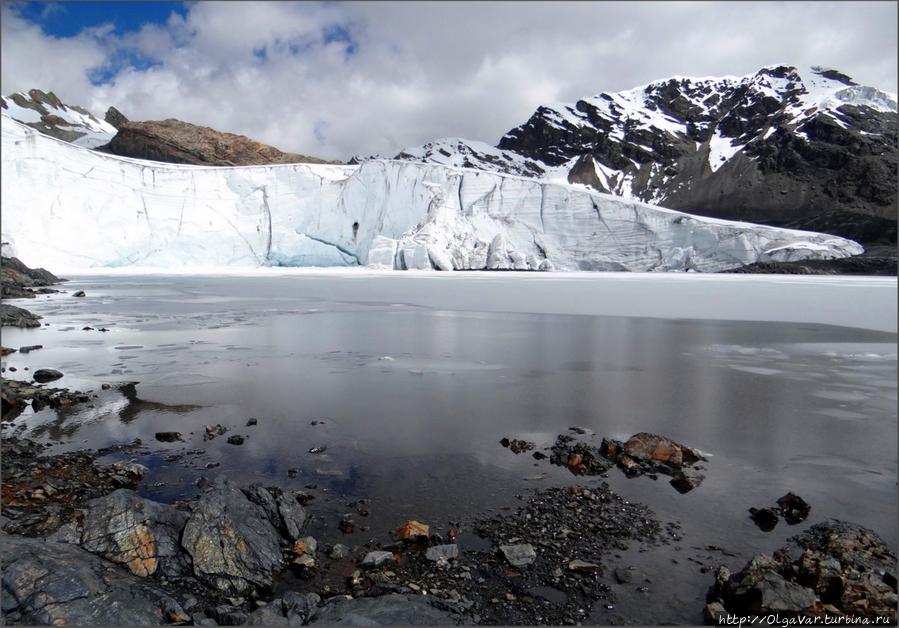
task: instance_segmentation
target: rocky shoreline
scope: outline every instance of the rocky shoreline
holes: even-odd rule
[[[677,543],[683,534],[677,522],[665,522],[648,507],[626,500],[603,480],[610,473],[666,477],[679,494],[695,490],[708,472],[702,452],[666,437],[641,431],[626,440],[600,439],[575,426],[542,451],[529,441],[505,437],[497,446],[568,470],[574,483],[521,493],[517,509],[443,522],[396,521],[394,530],[372,530],[370,540],[351,546],[313,538],[308,531],[313,517],[331,516],[324,528],[343,531],[354,529],[353,517],[313,514],[308,493],[255,484],[239,485],[224,475],[199,479],[196,494],[170,504],[151,500],[143,495],[150,470],[133,459],[104,464],[107,454],[129,456],[146,453],[151,446],[136,440],[103,450],[54,453],[46,446],[8,433],[11,421],[27,409],[60,412],[97,402],[104,393],[47,386],[56,376],[49,372],[30,381],[3,378],[2,501],[0,536],[4,624],[183,625],[304,625],[309,624],[404,625],[571,625],[591,623],[592,608],[616,604],[610,580],[643,589],[665,575],[612,566],[611,555],[629,548],[641,551]],[[875,533],[850,523],[827,521],[812,525],[771,556],[755,556],[734,574],[723,565],[708,567],[709,591],[706,608],[696,608],[696,618],[715,624],[723,614],[762,615],[896,618],[896,555]],[[788,493],[768,515],[804,523],[810,508],[800,497]],[[135,383],[97,387],[137,403]],[[27,311],[4,304],[4,325],[28,321]],[[209,439],[225,433],[221,426],[209,426]],[[364,517],[365,503],[355,509]]]

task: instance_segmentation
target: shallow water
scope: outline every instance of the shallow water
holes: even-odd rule
[[[746,509],[767,506],[791,490],[813,505],[809,524],[834,516],[870,526],[896,547],[897,500],[895,280],[889,281],[698,280],[595,276],[535,281],[505,272],[483,278],[312,273],[308,275],[215,277],[109,276],[74,277],[61,294],[20,303],[51,324],[36,330],[3,329],[3,346],[44,345],[44,350],[4,357],[7,377],[22,378],[38,367],[58,368],[66,377],[51,385],[98,390],[101,382],[138,381],[136,402],[107,391],[96,405],[60,417],[50,410],[20,416],[6,431],[53,442],[58,450],[119,444],[139,436],[152,452],[137,459],[152,469],[140,490],[155,499],[171,500],[195,494],[194,479],[219,473],[287,488],[315,487],[313,535],[325,541],[337,542],[336,516],[353,510],[346,503],[368,497],[371,515],[356,522],[369,527],[343,540],[356,544],[383,535],[410,517],[446,531],[451,522],[514,504],[527,489],[574,482],[569,472],[500,447],[500,437],[524,438],[546,448],[572,425],[602,436],[625,438],[640,430],[660,433],[709,453],[705,482],[682,496],[663,479],[627,479],[613,469],[607,481],[626,498],[648,504],[662,520],[683,523],[684,545],[616,558],[655,573],[652,604],[623,586],[616,609],[597,609],[596,621],[697,621],[711,576],[700,572],[696,560],[738,568],[756,551],[772,551],[805,526],[780,525],[768,534],[754,527]],[[204,425],[220,423],[249,438],[241,447],[226,444],[227,436],[204,442]],[[182,431],[186,443],[157,443],[155,431]],[[721,546],[736,556],[704,556],[696,547]],[[822,324],[852,322],[847,302],[859,308],[859,328]],[[174,463],[164,456],[201,450]],[[84,300],[68,296],[81,288]],[[82,331],[86,325],[111,331]]]

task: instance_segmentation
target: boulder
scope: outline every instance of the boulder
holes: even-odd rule
[[[54,369],[39,369],[34,371],[32,376],[35,381],[39,383],[45,383],[57,380],[63,377],[64,374]]]
[[[76,546],[34,538],[0,535],[3,595],[2,607],[5,623],[15,613],[18,622],[33,625],[159,625],[167,623],[170,616],[184,613],[177,601],[155,584],[134,576],[116,565],[95,556]]]
[[[24,309],[3,303],[0,306],[0,326],[8,326],[26,328],[33,328],[42,326],[39,321],[40,317]]]
[[[624,445],[624,453],[637,461],[651,461],[663,463],[675,468],[679,468],[686,464],[692,464],[702,459],[698,452],[691,448],[660,436],[644,432],[633,435]]]
[[[775,613],[785,616],[849,615],[872,619],[878,617],[885,618],[888,623],[895,624],[897,603],[894,574],[897,557],[881,538],[872,531],[855,524],[832,520],[814,526],[790,540],[788,544],[770,556],[762,554],[749,561],[740,572],[732,575],[725,569],[719,570],[707,601],[722,605],[728,613],[740,615],[763,615]]]
[[[284,626],[299,626],[304,625],[315,610],[321,599],[316,593],[300,593],[291,591],[284,594],[281,598],[277,598],[250,614],[246,621],[247,625]]]
[[[188,518],[187,513],[176,510],[170,506],[144,499],[131,490],[119,489],[107,495],[90,501],[84,512],[81,546],[85,549],[115,563],[124,564],[135,576],[146,577],[159,571],[168,575],[180,574],[186,569],[185,562],[179,551],[179,540]]]
[[[211,483],[191,508],[192,512],[185,526],[181,542],[182,546],[192,557],[194,574],[221,591],[241,593],[255,586],[271,587],[273,573],[281,564],[280,534],[272,524],[264,508],[251,501],[225,478],[220,476]]]

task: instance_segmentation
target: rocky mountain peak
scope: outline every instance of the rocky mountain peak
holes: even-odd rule
[[[539,106],[526,122],[503,135],[496,147],[464,140],[439,141],[403,150],[396,158],[461,165],[586,185],[596,190],[708,216],[799,227],[811,220],[821,229],[821,216],[833,216],[835,234],[861,238],[852,225],[859,226],[868,238],[873,232],[895,242],[897,149],[897,96],[856,82],[836,69],[774,64],[742,77],[671,77],[619,92],[605,92],[570,103]]]
[[[242,135],[224,132],[171,118],[160,121],[121,122],[118,131],[108,144],[98,149],[121,156],[167,162],[200,165],[236,166],[293,163],[334,163],[308,156],[285,152]]]
[[[66,105],[55,93],[32,89],[27,92],[18,92],[5,97],[0,97],[0,107],[3,113],[14,119],[55,138],[91,148],[105,143],[115,134],[115,128],[107,122],[100,120],[85,108],[75,105]]]

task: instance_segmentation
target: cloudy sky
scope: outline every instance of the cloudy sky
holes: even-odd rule
[[[495,143],[505,131],[524,122],[539,104],[625,89],[671,75],[745,75],[771,63],[834,66],[862,83],[897,92],[897,4],[893,2],[684,2],[462,2],[367,2],[3,3],[2,14],[2,94],[37,88],[54,91],[67,103],[84,105],[100,115],[112,104],[132,119],[176,118],[250,136],[283,149],[326,158],[346,159],[355,154],[396,154],[401,148],[448,135]]]

